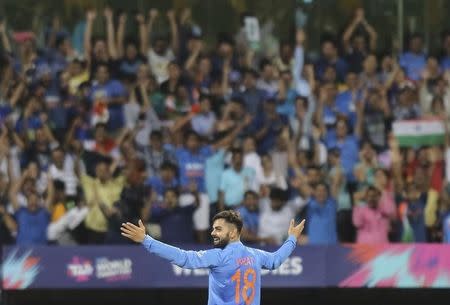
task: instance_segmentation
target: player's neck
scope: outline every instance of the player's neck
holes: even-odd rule
[[[229,244],[237,242],[240,242],[240,238],[238,236],[237,238],[231,239],[230,238]]]

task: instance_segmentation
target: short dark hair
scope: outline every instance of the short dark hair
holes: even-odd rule
[[[273,187],[270,189],[270,193],[269,198],[272,200],[278,200],[283,201],[285,202],[289,200],[287,191],[282,189],[278,187]]]
[[[245,192],[244,195],[244,199],[248,197],[249,196],[254,196],[255,198],[259,198],[258,192],[257,194],[256,192],[252,190],[249,190]]]
[[[369,185],[367,188],[366,192],[373,191],[380,195],[381,193],[381,191],[376,187],[372,185]]]
[[[223,219],[226,223],[233,224],[237,229],[239,234],[240,234],[243,226],[243,222],[240,215],[237,211],[231,210],[228,210],[217,213],[213,218],[212,221],[214,222],[219,219]]]
[[[175,174],[177,171],[177,167],[176,165],[169,161],[165,161],[161,164],[160,168],[160,171],[167,170],[173,171]]]
[[[57,180],[57,179],[53,181],[54,189],[57,191],[61,191],[61,192],[65,191],[65,185],[64,181],[60,180]]]
[[[162,140],[163,136],[162,132],[159,130],[153,130],[150,134],[150,138],[154,138],[155,137],[159,139],[160,140]]]
[[[170,192],[173,192],[178,198],[180,194],[178,189],[174,187],[170,187],[168,188],[164,191],[164,195],[165,195]]]

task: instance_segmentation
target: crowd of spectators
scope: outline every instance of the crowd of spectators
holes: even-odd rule
[[[341,37],[322,35],[319,59],[311,60],[308,55],[308,34],[298,28],[291,40],[280,43],[275,53],[263,47],[256,48],[247,41],[244,26],[235,35],[221,33],[214,45],[206,44],[200,26],[193,21],[190,9],[162,12],[155,9],[133,15],[106,8],[102,11],[90,10],[72,32],[57,15],[41,33],[13,31],[4,20],[0,22],[0,208],[0,244],[126,244],[119,231],[121,222],[143,219],[152,236],[171,243],[208,243],[211,216],[224,209],[238,209],[244,221],[242,241],[256,244],[279,244],[285,239],[290,219],[306,219],[305,233],[298,241],[303,244],[334,244],[340,242],[380,243],[393,242],[447,242],[450,238],[450,189],[448,185],[450,158],[447,142],[433,146],[402,147],[392,132],[392,122],[433,117],[448,125],[450,117],[450,32],[444,32],[439,56],[425,54],[421,33],[410,34],[406,49],[398,54],[380,51],[377,44],[377,31],[366,18],[363,9],[358,9]],[[95,22],[105,22],[105,37],[93,37]],[[155,32],[155,21],[167,23],[168,34]],[[139,32],[127,37],[127,28],[133,22]]]

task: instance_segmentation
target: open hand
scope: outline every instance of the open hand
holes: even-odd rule
[[[87,11],[86,16],[87,20],[92,21],[95,19],[97,14],[95,10],[93,9]]]
[[[295,227],[295,222],[293,218],[290,223],[290,228],[289,226],[288,233],[289,235],[293,235],[298,239],[302,232],[304,228],[305,222],[305,220],[303,220],[296,226]]]
[[[113,11],[110,7],[106,7],[104,10],[104,14],[105,18],[110,19],[112,19],[113,15]]]
[[[121,229],[122,232],[121,235],[126,237],[138,243],[142,243],[146,235],[145,227],[142,221],[140,219],[138,223],[139,227],[133,224],[128,222],[122,224]]]
[[[151,9],[149,12],[149,16],[151,20],[157,19],[155,18],[157,17],[159,13],[157,9]]]

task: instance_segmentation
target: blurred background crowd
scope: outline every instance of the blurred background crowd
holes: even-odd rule
[[[238,209],[244,221],[242,240],[248,243],[275,245],[285,240],[290,218],[306,219],[306,231],[299,241],[303,244],[414,242],[447,242],[450,238],[450,157],[448,130],[450,115],[450,31],[441,27],[435,49],[426,45],[423,31],[407,31],[404,38],[405,43],[380,46],[380,32],[362,7],[355,8],[342,31],[308,31],[308,24],[315,22],[299,6],[283,40],[277,38],[273,23],[263,21],[256,13],[241,12],[239,25],[231,32],[216,31],[207,35],[191,8],[124,10],[105,5],[86,9],[84,16],[73,25],[67,25],[61,15],[55,14],[37,29],[32,27],[15,29],[7,15],[0,20],[0,244],[113,244],[128,243],[119,235],[121,222],[143,220],[152,236],[169,243],[208,243],[212,216],[223,209]]]

